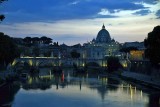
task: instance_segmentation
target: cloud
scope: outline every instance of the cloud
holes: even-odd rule
[[[70,45],[77,43],[84,43],[91,40],[96,37],[98,32],[101,28],[103,23],[106,25],[106,29],[110,32],[112,38],[113,38],[117,41],[121,42],[128,41],[132,41],[137,40],[141,41],[147,36],[148,32],[152,31],[153,27],[158,26],[156,25],[160,22],[159,21],[158,19],[151,20],[149,19],[153,17],[149,15],[146,15],[142,16],[137,16],[121,17],[113,18],[104,18],[84,19],[80,19],[64,20],[53,22],[27,22],[19,23],[7,24],[1,23],[0,29],[5,33],[11,36],[19,37],[32,36],[36,36],[32,34],[36,34],[40,36],[44,35],[52,38],[53,40],[58,41],[61,43],[66,43]]]
[[[108,16],[109,18],[109,16],[113,18],[122,17],[127,17],[125,16],[129,17],[135,15],[136,15],[140,12],[142,11],[143,12],[141,9],[135,10],[125,10],[117,9],[119,10],[116,9],[112,11],[114,12],[110,12],[106,9],[101,9],[100,12],[96,13],[99,15],[101,15],[105,17],[106,16]],[[142,12],[142,14],[143,14],[143,13]]]
[[[156,18],[155,15],[159,9],[160,5],[160,2],[156,2],[158,1],[152,3],[149,1],[151,0],[149,0],[145,2],[141,1],[142,2],[138,2],[135,0],[136,1],[131,3],[139,7],[143,7],[141,8],[135,8],[131,7],[133,8],[123,9],[124,8],[118,9],[117,7],[117,9],[101,8],[97,14],[103,16],[103,17],[105,16],[112,16],[112,18],[123,17],[129,17],[139,15],[143,16],[146,15],[150,15],[154,18]],[[107,17],[109,18],[111,17]]]
[[[117,16],[110,12],[108,9],[102,8],[97,14],[96,16],[95,14],[95,18],[116,18]]]
[[[5,2],[1,8],[2,13],[6,14],[6,18],[0,25],[0,30],[9,35],[17,37],[34,36],[40,36],[44,35],[53,38],[53,40],[67,43],[67,44],[82,43],[89,41],[96,37],[99,30],[100,30],[103,23],[106,25],[106,29],[110,32],[112,38],[115,38],[115,40],[120,42],[136,40],[143,40],[147,34],[149,32],[160,22],[158,18],[160,13],[159,12],[160,2],[156,1],[152,2],[154,0],[120,0],[122,1],[114,0],[57,0],[38,0],[38,2],[34,0],[24,0],[26,1],[18,0],[11,1]]]
[[[105,9],[101,9],[101,11],[97,14],[102,15],[110,15],[110,13],[107,9],[103,8]]]
[[[110,13],[118,13],[119,10],[129,11],[141,9],[145,9],[144,5],[142,3],[138,3],[139,0],[135,0],[134,4],[132,1],[126,0],[120,1],[114,0],[110,1],[112,0],[57,0],[38,0],[38,2],[33,0],[21,1],[23,0],[13,0],[15,1],[10,1],[5,3],[2,9],[2,12],[8,12],[6,21],[9,22],[23,22],[42,21],[53,21],[71,19],[80,19],[97,18],[95,17],[101,18],[99,17],[103,15],[107,16],[108,15],[109,16],[105,18],[110,18]],[[17,13],[20,9],[21,11],[18,15]],[[149,4],[152,5],[157,5],[155,4]],[[70,4],[71,5],[66,5],[66,4]],[[99,15],[96,14],[99,13]],[[102,18],[104,18],[104,17],[100,17]],[[148,1],[150,0],[146,0]]]
[[[146,9],[141,9],[143,10],[139,10],[132,14],[137,15],[143,15],[141,16],[146,15],[147,15],[151,13],[151,11]]]
[[[68,4],[70,5],[75,5],[79,3],[81,1],[74,1],[70,3]]]
[[[160,11],[159,9],[156,13],[156,16],[159,17],[160,17]]]

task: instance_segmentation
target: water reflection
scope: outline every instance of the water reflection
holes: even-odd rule
[[[18,83],[15,83],[11,84],[7,84],[4,86],[0,88],[0,107],[11,107],[12,104],[14,100],[14,98],[16,94],[19,90],[20,88],[20,84]]]
[[[149,95],[149,102],[148,107],[160,107],[160,93],[156,93]]]
[[[48,107],[52,106],[67,107],[65,106],[73,107],[77,106],[90,107],[100,107],[104,106],[119,107],[158,107],[160,106],[159,102],[160,98],[160,94],[157,94],[158,91],[147,89],[144,87],[139,86],[117,79],[105,77],[99,78],[97,78],[97,76],[90,78],[89,74],[85,75],[74,76],[73,77],[72,72],[66,72],[61,75],[54,75],[50,73],[47,75],[29,76],[29,78],[25,81],[21,82],[21,84],[8,85],[8,86],[3,89],[1,89],[0,98],[0,105],[2,105],[5,107],[11,107],[10,103],[14,107],[22,107],[19,105],[23,104],[23,107],[35,107],[38,102],[39,107]],[[60,102],[64,103],[64,105],[60,103]],[[12,91],[11,89],[10,87],[12,87]],[[23,100],[20,98],[24,98]],[[36,101],[33,99],[37,99]],[[14,104],[11,103],[14,102]],[[37,92],[38,89],[38,94]]]
[[[22,83],[22,88],[26,90],[32,89],[37,90],[35,89],[45,90],[53,88],[55,86],[57,91],[58,90],[61,89],[65,89],[66,87],[70,87],[72,88],[74,86],[79,87],[79,91],[81,91],[83,88],[84,86],[85,90],[87,86],[88,90],[96,90],[102,101],[105,101],[106,97],[111,96],[116,96],[120,99],[117,100],[124,101],[125,101],[127,97],[127,101],[131,102],[131,103],[139,101],[143,102],[147,107],[158,107],[159,105],[159,103],[160,95],[151,95],[144,93],[144,95],[142,89],[137,89],[137,87],[136,86],[125,82],[117,79],[109,78],[105,77],[101,78],[89,78],[85,75],[80,75],[75,77],[70,73],[64,74],[64,73],[61,75],[53,75],[51,74],[43,76],[31,77],[25,82],[27,83]],[[118,94],[115,94],[116,93]],[[125,100],[122,100],[123,99]],[[137,107],[137,104],[136,105]]]

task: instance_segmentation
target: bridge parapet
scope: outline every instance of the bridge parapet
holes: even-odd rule
[[[88,63],[93,62],[94,62],[101,66],[106,66],[107,61],[103,59],[74,59],[72,58],[62,59],[50,57],[20,57],[22,58],[17,58],[13,61],[12,66],[14,66],[18,63],[21,62],[25,63],[24,62],[29,64],[31,66],[38,66],[42,64],[48,63],[49,65],[49,63],[53,66],[59,66],[63,64],[67,63],[71,65],[73,65],[73,63],[77,64],[77,66],[83,66]]]
[[[96,63],[102,67],[106,67],[107,65],[107,60],[103,59],[74,59],[72,58],[62,59],[50,57],[23,57],[21,58],[16,58],[11,65],[14,66],[18,63],[20,62],[24,63],[24,62],[29,64],[31,66],[36,66],[38,67],[43,65],[47,65],[47,64],[51,66],[60,66],[64,64],[67,64],[71,66],[73,65],[73,63],[77,64],[77,66],[83,66],[87,64],[87,63],[91,63],[92,62]],[[120,62],[121,63],[123,67],[127,67],[129,62],[129,61],[125,59],[121,59]]]

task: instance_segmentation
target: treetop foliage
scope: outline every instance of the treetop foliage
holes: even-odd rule
[[[14,61],[12,60],[19,56],[19,54],[17,50],[17,47],[14,42],[12,38],[7,35],[3,34],[5,33],[0,32],[0,65],[5,65],[6,63],[6,65],[11,62]]]
[[[0,21],[3,21],[5,18],[6,17],[2,14],[0,14]],[[0,4],[5,1],[9,1],[7,0],[0,0]]]
[[[118,70],[121,66],[118,58],[116,57],[110,56],[107,60],[108,71],[111,72]]]
[[[40,43],[44,44],[48,44],[52,43],[52,39],[45,36],[41,36],[43,37],[38,38],[40,37],[26,37],[22,40],[26,43],[29,44]]]
[[[7,0],[0,0],[0,4],[1,3],[5,1],[9,1]]]
[[[6,18],[5,17],[4,15],[0,15],[0,21],[2,21]]]
[[[159,68],[160,66],[160,26],[155,26],[157,27],[154,27],[153,31],[149,33],[148,32],[148,37],[144,40],[144,44],[146,48],[145,53],[145,57],[149,59],[151,62],[153,66],[154,64],[154,66]]]

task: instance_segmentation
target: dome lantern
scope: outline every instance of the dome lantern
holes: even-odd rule
[[[102,29],[105,29],[105,25],[103,23]]]

